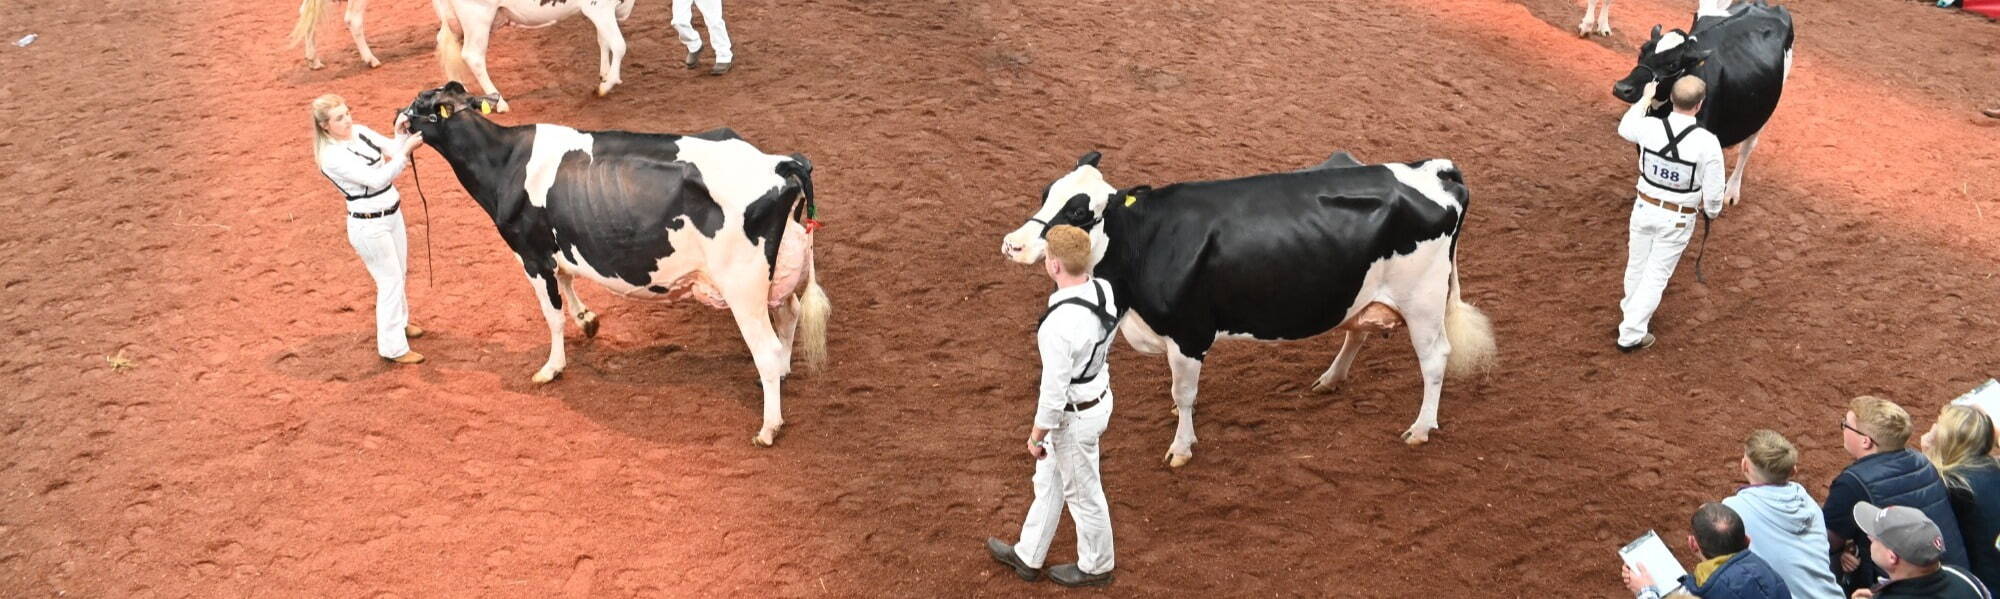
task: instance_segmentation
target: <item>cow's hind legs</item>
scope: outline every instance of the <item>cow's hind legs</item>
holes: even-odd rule
[[[1407,444],[1414,446],[1426,443],[1430,433],[1438,428],[1437,415],[1442,386],[1451,349],[1450,341],[1444,333],[1444,306],[1441,300],[1436,307],[1426,307],[1420,315],[1414,310],[1404,312],[1413,346],[1418,358],[1424,383],[1423,400],[1418,418],[1401,437]]]
[[[1741,185],[1744,174],[1753,152],[1758,142],[1758,134],[1752,134],[1739,145],[1738,155],[1735,167],[1728,177],[1724,194],[1724,202],[1729,205],[1735,205],[1740,199]]]
[[[782,425],[780,385],[783,372],[782,356],[784,348],[773,326],[768,308],[768,286],[736,281],[716,281],[722,286],[728,306],[755,363],[763,393],[763,424],[753,441],[757,446],[771,447]],[[764,283],[765,279],[757,278],[751,282]]]
[[[582,10],[585,17],[591,21],[595,27],[600,45],[600,85],[596,92],[600,96],[605,96],[622,81],[620,75],[622,59],[626,49],[626,42],[618,25],[616,14],[617,6],[598,3],[586,4]]]
[[[781,377],[789,375],[798,327],[800,320],[800,303],[797,297],[787,295],[773,313],[773,327],[782,347],[781,358]]]
[[[1346,331],[1343,343],[1337,356],[1327,371],[1318,378],[1313,389],[1316,391],[1330,393],[1338,389],[1339,384],[1344,381],[1352,364],[1369,335],[1367,331]]]
[[[598,331],[597,315],[586,307],[580,298],[574,283],[574,275],[558,268],[556,274],[562,296],[569,306],[568,315],[575,320],[579,327],[587,338],[594,338]]]
[[[554,268],[545,268],[538,272],[531,270],[528,277],[539,301],[551,335],[551,347],[548,359],[544,366],[532,376],[531,381],[537,384],[548,383],[558,376],[566,365],[566,359],[563,336],[564,314],[562,309],[563,295],[558,277]]]
[[[344,17],[344,21],[355,43],[364,63],[371,68],[378,68],[382,63],[372,52],[367,42],[364,29],[366,0],[348,0],[348,4]]]
[[[1167,354],[1172,377],[1172,395],[1178,416],[1178,425],[1175,438],[1164,459],[1171,466],[1177,468],[1186,464],[1192,457],[1192,445],[1197,442],[1194,425],[1194,411],[1202,363],[1201,359],[1184,355],[1178,344],[1170,344]]]

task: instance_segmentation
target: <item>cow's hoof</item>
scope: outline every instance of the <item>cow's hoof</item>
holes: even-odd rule
[[[776,430],[765,430],[760,432],[757,436],[753,437],[753,444],[759,447],[773,447],[775,443]]]
[[[1429,430],[1420,430],[1413,429],[1402,434],[1402,440],[1409,446],[1414,447],[1422,445],[1428,442],[1428,438]]]
[[[1342,381],[1336,379],[1332,380],[1324,379],[1316,381],[1312,391],[1325,394],[1330,394],[1337,391]]]
[[[1577,35],[1580,37],[1588,37],[1592,32],[1589,23],[1580,23],[1577,28]]]
[[[598,332],[599,326],[597,316],[592,312],[585,312],[579,319],[581,329],[587,338],[594,338]]]
[[[1187,464],[1191,459],[1191,454],[1178,454],[1170,451],[1163,459],[1172,468],[1179,468]]]
[[[320,61],[316,59],[309,59],[306,64],[310,70],[319,70],[324,68],[324,64]]]
[[[503,99],[498,99],[495,103],[494,111],[500,113],[505,113],[509,111],[509,104]]]
[[[365,64],[371,69],[380,67],[383,63],[378,59],[370,58],[365,60]]]
[[[561,370],[543,369],[531,377],[531,382],[538,384],[545,384],[551,382],[560,374]]]
[[[597,95],[600,97],[606,97],[612,89],[617,84],[614,82],[602,82],[597,89]]]

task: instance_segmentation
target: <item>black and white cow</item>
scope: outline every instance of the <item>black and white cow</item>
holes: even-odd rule
[[[1729,6],[1727,16],[1699,14],[1690,33],[1676,29],[1663,34],[1658,24],[1651,30],[1650,40],[1641,46],[1637,66],[1613,87],[1613,95],[1628,104],[1639,100],[1647,81],[1661,82],[1651,116],[1663,116],[1671,110],[1666,91],[1683,75],[1695,75],[1707,84],[1707,98],[1697,117],[1699,124],[1715,135],[1723,148],[1740,147],[1736,163],[1728,178],[1724,199],[1732,205],[1739,200],[1742,179],[1760,132],[1775,111],[1791,68],[1794,34],[1791,16],[1786,8],[1755,0]]]
[[[579,130],[557,125],[499,126],[481,115],[494,106],[492,97],[471,97],[461,84],[455,82],[421,93],[407,109],[412,128],[449,162],[463,187],[493,219],[500,234],[521,262],[539,300],[550,331],[551,353],[532,381],[546,384],[564,369],[564,308],[588,337],[597,331],[597,317],[581,302],[571,283],[578,274],[624,297],[665,300],[689,296],[732,313],[756,364],[763,390],[763,425],[754,442],[769,447],[781,426],[780,379],[789,373],[795,334],[803,337],[808,365],[817,369],[824,361],[827,301],[815,278],[810,221],[813,201],[810,164],[803,156],[768,156],[726,129],[692,136]]]
[[[1434,428],[1444,375],[1472,372],[1492,362],[1494,346],[1487,317],[1461,300],[1454,253],[1468,197],[1460,173],[1449,161],[1442,159],[1403,164],[1362,165],[1343,153],[1312,169],[1240,178],[1118,190],[1097,169],[1099,153],[1084,155],[1073,170],[1049,185],[1033,218],[1003,239],[1003,256],[1027,265],[1042,259],[1047,228],[1065,223],[1087,229],[1094,241],[1094,273],[1110,282],[1124,316],[1120,329],[1130,345],[1145,353],[1167,353],[1179,426],[1166,460],[1178,467],[1192,457],[1194,407],[1203,359],[1217,338],[1245,336],[1262,340],[1301,339],[1336,330],[1346,333],[1342,349],[1314,387],[1328,392],[1341,383],[1367,335],[1406,323],[1421,366],[1424,388],[1421,412],[1402,438],[1411,445],[1424,443]]]

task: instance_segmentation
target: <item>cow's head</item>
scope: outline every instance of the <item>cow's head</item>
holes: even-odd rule
[[[1020,264],[1033,264],[1042,259],[1046,245],[1045,236],[1048,229],[1054,226],[1068,224],[1090,231],[1100,222],[1107,202],[1118,191],[1105,181],[1097,167],[1101,155],[1093,150],[1081,157],[1074,169],[1049,185],[1039,199],[1038,209],[1028,222],[1003,238],[1002,253],[1007,258]]]
[[[1650,39],[1641,46],[1637,64],[1627,76],[1614,84],[1613,95],[1625,103],[1638,102],[1647,82],[1660,82],[1653,109],[1667,100],[1667,90],[1671,90],[1674,82],[1703,62],[1710,55],[1710,50],[1696,48],[1696,39],[1677,29],[1662,34],[1661,26],[1657,25],[1651,30]]]
[[[471,113],[490,114],[499,102],[493,96],[473,96],[458,81],[451,81],[440,87],[420,92],[409,106],[404,109],[404,113],[410,120],[410,127],[412,131],[424,134],[428,142],[442,140],[446,132],[447,125]]]

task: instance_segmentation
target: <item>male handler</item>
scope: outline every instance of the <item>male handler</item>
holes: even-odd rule
[[[1117,323],[1110,284],[1090,276],[1091,238],[1080,228],[1064,225],[1048,229],[1045,270],[1059,288],[1050,296],[1037,335],[1043,367],[1033,430],[1027,442],[1027,452],[1037,460],[1033,480],[1035,497],[1027,515],[1018,544],[1011,545],[990,536],[986,545],[994,559],[1013,568],[1024,581],[1036,580],[1067,503],[1077,534],[1078,563],[1049,567],[1048,578],[1066,587],[1110,585],[1114,566],[1111,522],[1099,475],[1099,439],[1113,410],[1106,359]]]
[[[1625,113],[1617,129],[1621,137],[1638,145],[1641,176],[1636,184],[1637,196],[1630,216],[1628,258],[1621,304],[1622,318],[1616,342],[1619,349],[1627,353],[1652,346],[1656,339],[1648,330],[1649,322],[1696,226],[1695,215],[1704,209],[1711,219],[1720,217],[1724,187],[1723,153],[1716,136],[1695,124],[1707,90],[1704,82],[1695,76],[1682,76],[1672,88],[1673,111],[1662,119],[1645,116],[1654,101],[1658,82],[1646,84],[1642,98]]]

